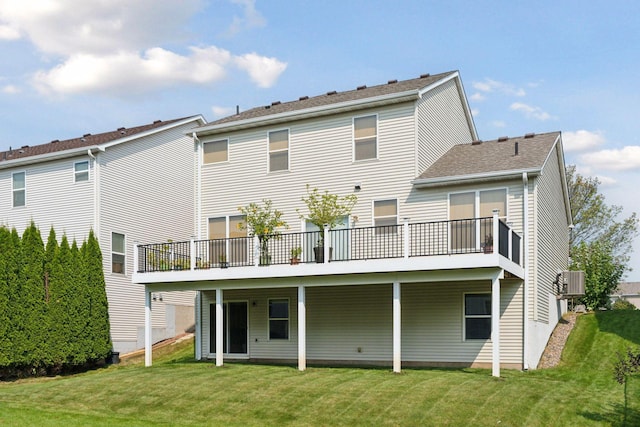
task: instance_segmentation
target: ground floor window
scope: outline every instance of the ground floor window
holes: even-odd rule
[[[289,339],[289,299],[269,299],[269,339]]]
[[[475,294],[464,294],[464,340],[479,339],[490,339],[491,335],[491,294],[487,293],[479,293]]]

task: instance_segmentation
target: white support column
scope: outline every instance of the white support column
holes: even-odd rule
[[[254,235],[253,240],[253,246],[254,262],[254,266],[259,266],[260,258],[260,243],[258,235]]]
[[[499,237],[499,211],[498,209],[494,209],[492,213],[493,213],[493,218],[492,222],[493,228],[493,253],[496,254],[499,252],[499,246],[500,242]]]
[[[401,372],[401,310],[400,293],[401,291],[399,282],[394,282],[393,285],[393,372],[397,373]]]
[[[145,366],[150,367],[152,364],[152,301],[151,292],[145,287]]]
[[[202,291],[197,291],[195,301],[195,357],[197,361],[202,359],[202,318],[201,314],[202,312]]]
[[[495,377],[500,377],[500,274],[492,280],[491,305],[491,330],[492,352],[492,375]]]
[[[403,252],[403,257],[408,260],[410,253],[409,222],[410,218],[404,218],[403,221],[403,232],[404,236],[403,241],[404,245]]]
[[[323,243],[324,255],[323,262],[327,264],[330,260],[330,247],[329,230],[329,226],[328,224],[324,224],[323,231]]]
[[[139,246],[137,241],[134,242],[133,251],[133,272],[136,273],[139,271]],[[145,268],[146,270],[146,265]]]
[[[196,250],[195,237],[191,236],[189,244],[190,246],[190,270],[194,271],[196,267],[197,255]]]
[[[298,369],[302,371],[306,370],[306,298],[305,287],[299,284],[298,289]]]
[[[216,290],[216,341],[215,345],[216,351],[216,366],[223,366],[223,354],[224,350],[223,345],[224,331],[223,327],[224,323],[223,312],[223,293],[222,289],[218,288]]]

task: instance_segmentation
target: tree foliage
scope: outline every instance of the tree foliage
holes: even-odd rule
[[[75,241],[70,245],[65,235],[58,244],[54,229],[50,231],[46,247],[35,224],[31,223],[21,238],[16,231],[0,226],[0,378],[59,372],[103,362],[111,351],[107,301],[100,248],[92,232],[80,251]]]
[[[616,289],[626,270],[630,270],[629,263],[633,242],[638,234],[638,219],[636,213],[632,213],[628,218],[620,219],[623,209],[619,206],[606,204],[605,198],[599,191],[600,182],[597,178],[585,177],[576,172],[575,166],[569,166],[566,170],[568,188],[574,227],[571,233],[570,242],[571,270],[585,270],[585,297],[581,300],[590,308],[608,307],[610,294]]]
[[[596,178],[586,177],[576,172],[575,166],[568,166],[566,174],[574,228],[572,231],[570,243],[572,248],[577,247],[582,243],[589,244],[595,242],[607,243],[616,262],[623,265],[626,270],[633,242],[638,234],[638,218],[636,213],[632,213],[628,218],[619,219],[623,211],[622,206],[610,205],[606,204],[605,197],[599,191],[600,181]]]

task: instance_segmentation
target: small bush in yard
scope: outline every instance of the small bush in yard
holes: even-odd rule
[[[615,310],[636,310],[636,309],[635,305],[628,301],[624,299],[619,299],[612,304],[612,309]]]

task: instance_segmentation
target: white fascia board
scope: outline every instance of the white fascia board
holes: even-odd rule
[[[263,116],[220,124],[202,127],[194,132],[200,137],[213,134],[238,130],[253,127],[273,124],[285,121],[296,120],[333,114],[352,110],[365,108],[368,104],[372,107],[409,101],[418,99],[418,90],[412,90],[403,92],[356,100],[292,111]]]
[[[99,151],[104,152],[106,148],[126,142],[147,136],[194,121],[202,123],[207,123],[201,114],[161,127],[144,132],[138,133],[103,144],[87,146],[49,153],[10,160],[0,161],[0,169],[7,169],[19,166],[79,156],[85,154],[89,151],[95,153]]]
[[[142,138],[186,124],[192,122],[196,121],[201,122],[206,122],[203,117],[200,115],[187,118],[186,119],[163,126],[122,138],[99,145],[102,151],[107,148],[127,142],[137,139]],[[192,134],[192,131],[187,132]]]
[[[100,146],[96,145],[88,146],[66,150],[58,152],[49,153],[33,156],[0,162],[0,169],[7,169],[15,167],[65,158],[75,157],[86,154],[88,150],[94,153],[98,151],[103,151]]]
[[[532,176],[538,175],[540,173],[540,169],[534,168],[535,169],[519,170],[511,170],[473,174],[441,177],[422,179],[417,179],[410,182],[417,188],[425,188],[446,185],[462,183],[482,182],[509,179],[521,179],[522,173],[526,173]]]

